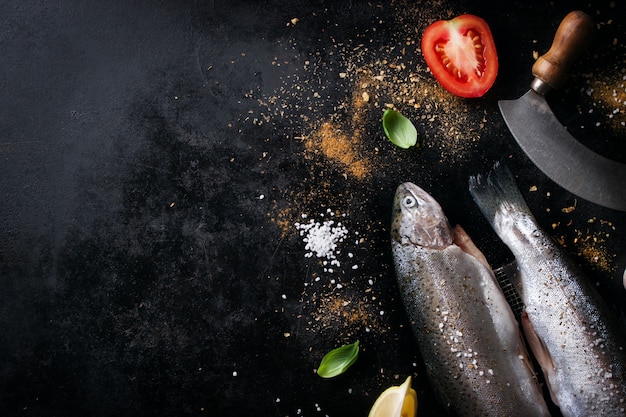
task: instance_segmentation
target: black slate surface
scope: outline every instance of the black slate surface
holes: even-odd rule
[[[624,6],[617,2],[525,2],[199,1],[69,1],[47,2],[6,0],[0,4],[0,195],[0,414],[4,416],[118,416],[187,415],[340,416],[365,415],[381,391],[411,375],[420,400],[418,416],[437,416],[443,411],[434,399],[396,289],[389,250],[390,207],[396,185],[413,180],[439,200],[452,223],[462,224],[495,267],[512,259],[484,220],[467,193],[467,177],[487,170],[496,160],[507,160],[539,221],[584,269],[623,320],[625,293],[621,279],[626,263],[626,215],[583,201],[556,186],[532,165],[517,146],[500,117],[496,100],[517,97],[527,91],[534,51],[546,52],[559,20],[575,7],[589,12],[600,27],[593,45],[578,61],[567,86],[549,97],[556,114],[577,138],[597,151],[626,163]],[[418,47],[422,31],[430,22],[468,12],[484,17],[493,31],[500,59],[499,77],[491,91],[482,99],[462,100],[445,93],[427,72]],[[349,233],[336,252],[341,265],[330,273],[316,256],[308,257],[295,223],[328,219],[331,211]],[[394,147],[385,138],[379,121],[386,104],[393,104],[418,125],[420,148],[406,151]],[[360,339],[362,354],[349,372],[333,380],[323,380],[314,373],[320,359],[331,348]],[[342,164],[321,146],[324,125],[350,144]]]

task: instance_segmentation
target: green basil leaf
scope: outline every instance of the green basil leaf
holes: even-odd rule
[[[392,109],[385,109],[382,120],[383,128],[388,139],[397,146],[406,149],[416,144],[417,140],[417,130],[411,121],[400,113]]]
[[[332,350],[324,356],[317,370],[318,375],[324,378],[329,378],[334,377],[343,373],[356,361],[359,351],[359,343],[358,339],[355,343],[342,346]]]

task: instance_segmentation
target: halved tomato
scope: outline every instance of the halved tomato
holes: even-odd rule
[[[453,19],[437,21],[426,28],[421,42],[422,52],[428,66],[435,77],[444,88],[457,96],[470,98],[483,96],[491,87],[495,81],[498,70],[498,60],[494,40],[488,25],[484,20],[474,15],[464,14]]]

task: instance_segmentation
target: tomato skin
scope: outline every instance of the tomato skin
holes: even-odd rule
[[[483,96],[491,87],[494,83],[498,72],[498,59],[494,41],[488,25],[483,19],[474,15],[464,14],[450,20],[443,20],[435,22],[426,28],[423,35],[421,45],[422,53],[427,64],[434,76],[443,87],[451,93],[461,97],[470,98]]]

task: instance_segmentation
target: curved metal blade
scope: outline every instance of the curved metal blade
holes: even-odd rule
[[[561,125],[552,112],[544,97],[531,90],[517,100],[507,100],[499,101],[499,107],[506,123],[517,142],[537,167],[556,183],[570,192],[588,201],[616,210],[626,211],[626,165],[619,163],[594,152],[580,143]]]

